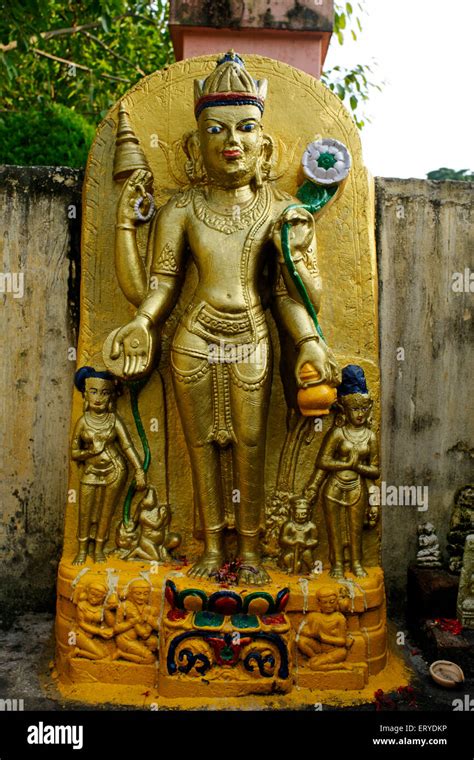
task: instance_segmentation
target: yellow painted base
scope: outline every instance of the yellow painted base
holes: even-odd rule
[[[301,686],[295,686],[289,694],[251,695],[239,697],[224,697],[218,700],[211,697],[195,697],[190,695],[171,698],[166,697],[159,693],[157,688],[149,688],[138,685],[133,686],[102,684],[73,683],[66,677],[59,678],[57,671],[53,671],[54,681],[62,698],[67,701],[82,702],[92,705],[105,704],[129,706],[130,708],[150,710],[199,710],[218,711],[286,710],[319,709],[323,706],[355,709],[359,706],[374,702],[374,692],[380,689],[387,693],[396,691],[399,687],[409,685],[411,676],[397,650],[389,652],[386,666],[378,675],[369,677],[368,682],[363,689],[344,691],[339,689],[325,690],[311,689]]]

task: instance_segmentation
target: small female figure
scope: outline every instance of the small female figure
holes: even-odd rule
[[[118,650],[117,657],[139,664],[154,664],[156,660],[155,653],[158,647],[158,609],[150,605],[151,591],[151,585],[144,579],[136,579],[130,583],[123,603],[118,607],[116,623],[114,629],[116,636],[116,642]]]
[[[374,480],[380,476],[377,438],[370,428],[369,419],[373,403],[368,391],[363,369],[356,365],[349,365],[342,370],[342,382],[338,389],[338,402],[339,412],[332,427],[325,436],[318,455],[313,473],[305,489],[305,496],[312,502],[316,501],[319,492],[322,487],[322,501],[328,536],[329,545],[330,577],[344,578],[345,549],[349,554],[351,570],[356,577],[365,577],[367,573],[362,564],[362,535],[364,523],[369,509],[367,479]]]
[[[127,479],[127,459],[134,469],[137,490],[145,490],[146,480],[141,461],[123,422],[115,411],[117,384],[116,378],[108,372],[104,372],[85,366],[76,371],[75,384],[84,396],[84,413],[76,423],[71,448],[71,456],[73,460],[84,463],[80,484],[78,538],[79,550],[72,564],[85,564],[90,544],[94,540],[94,562],[105,562],[104,545],[108,538],[111,524],[116,505]]]
[[[99,581],[91,581],[81,593],[80,600],[77,605],[76,615],[75,648],[72,656],[95,660],[99,660],[114,656],[113,651],[109,650],[105,642],[114,638],[115,612],[118,602],[114,595],[107,600],[108,590],[106,585]]]

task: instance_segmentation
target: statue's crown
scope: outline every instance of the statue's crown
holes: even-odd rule
[[[195,104],[195,112],[196,120],[205,108],[213,106],[236,105],[254,105],[263,113],[267,87],[267,80],[254,80],[245,68],[244,62],[237,53],[231,50],[218,60],[215,70],[204,80],[195,80],[194,84]]]

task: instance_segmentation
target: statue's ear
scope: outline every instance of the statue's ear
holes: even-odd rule
[[[191,184],[196,184],[205,180],[206,176],[200,148],[199,137],[197,131],[194,131],[184,136],[182,146],[188,160],[186,161],[185,170]]]

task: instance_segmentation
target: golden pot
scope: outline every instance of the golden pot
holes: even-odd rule
[[[337,393],[335,388],[325,383],[315,384],[320,376],[310,363],[305,363],[302,368],[300,375],[300,379],[310,385],[306,388],[301,388],[298,390],[297,399],[300,411],[303,416],[320,416],[328,414],[331,406],[336,401]]]

